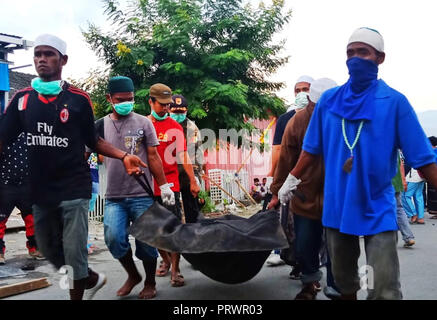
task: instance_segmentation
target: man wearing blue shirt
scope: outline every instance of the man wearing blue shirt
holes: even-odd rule
[[[281,202],[291,198],[291,191],[296,188],[305,169],[319,156],[323,157],[325,165],[324,205],[322,221],[327,233],[327,239],[334,277],[344,299],[356,299],[356,293],[361,288],[358,273],[358,259],[360,255],[359,236],[364,236],[364,240],[367,262],[366,268],[373,277],[369,277],[368,290],[368,299],[402,299],[399,264],[397,252],[397,232],[395,192],[390,180],[396,175],[397,157],[397,149],[403,150],[406,162],[414,168],[420,168],[432,185],[437,185],[437,167],[434,154],[430,144],[418,121],[416,114],[405,96],[391,88],[382,80],[378,80],[378,66],[384,62],[385,58],[383,37],[375,30],[364,27],[355,31],[349,40],[347,48],[347,62],[350,78],[344,85],[325,92],[315,109],[304,140],[303,150],[298,162],[279,192]],[[401,128],[409,128],[408,132]]]

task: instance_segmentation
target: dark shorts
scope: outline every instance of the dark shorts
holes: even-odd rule
[[[21,212],[24,217],[32,212],[32,203],[30,197],[30,187],[28,184],[24,184],[20,186],[8,185],[0,185],[0,221],[7,219],[12,212],[16,206]]]

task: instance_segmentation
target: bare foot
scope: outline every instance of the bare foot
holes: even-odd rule
[[[117,292],[117,296],[124,297],[122,296],[127,296],[137,284],[141,282],[142,279],[141,276],[137,276],[139,277],[128,277],[127,281],[125,283]]]
[[[141,299],[151,299],[155,297],[156,295],[156,289],[154,284],[145,284],[144,289],[140,292],[139,297]]]

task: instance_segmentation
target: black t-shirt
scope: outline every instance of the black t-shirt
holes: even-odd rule
[[[56,97],[48,98],[41,95],[31,88],[27,88],[18,92],[13,98],[10,103],[0,127],[0,140],[4,145],[13,141],[21,132],[25,132],[28,147],[30,182],[32,189],[32,197],[35,204],[54,204],[64,201],[91,197],[91,181],[90,170],[84,155],[86,145],[94,150],[97,140],[94,124],[94,118],[90,97],[83,91],[65,83],[62,92]]]
[[[283,135],[288,122],[295,114],[295,110],[290,111],[283,114],[279,117],[277,122],[273,141],[273,145],[281,145]]]

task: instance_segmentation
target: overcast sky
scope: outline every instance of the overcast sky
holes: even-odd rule
[[[437,49],[436,33],[437,29],[437,0],[371,0],[363,1],[341,0],[285,0],[286,5],[293,10],[292,18],[281,37],[287,39],[285,55],[290,55],[290,62],[275,75],[274,79],[286,82],[287,87],[277,94],[293,103],[293,89],[295,81],[301,74],[307,74],[315,78],[328,77],[340,84],[344,83],[348,77],[345,61],[346,44],[349,37],[356,28],[365,26],[377,29],[383,35],[385,42],[386,60],[380,68],[380,76],[392,87],[405,94],[417,111],[437,110],[437,61],[436,57]],[[87,20],[105,28],[109,27],[103,14],[102,3],[98,0],[56,0],[19,0],[11,1],[1,0],[0,33],[17,35],[29,40],[34,40],[36,36],[42,33],[53,33],[65,39],[68,44],[69,63],[64,69],[63,77],[83,78],[87,76],[87,71],[98,66],[98,60],[92,51],[88,48],[81,35],[80,28],[87,29]],[[19,52],[9,57],[18,66],[32,63],[32,50]],[[33,68],[25,68],[17,71],[35,73]]]

